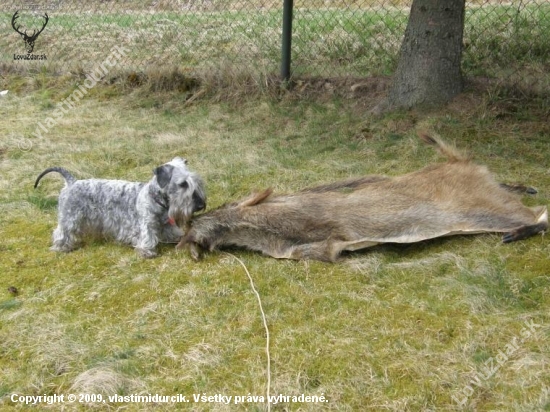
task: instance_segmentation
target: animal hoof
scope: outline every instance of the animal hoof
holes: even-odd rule
[[[516,234],[515,236],[514,232],[511,232],[504,235],[503,234],[502,241],[504,243],[510,243],[516,240]]]
[[[195,243],[190,243],[188,246],[189,252],[193,260],[198,261],[201,259],[201,248]]]

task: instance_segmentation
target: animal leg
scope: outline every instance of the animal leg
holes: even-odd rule
[[[538,193],[538,192],[535,188],[528,186],[527,186],[520,184],[512,184],[500,183],[500,187],[510,192],[521,194],[529,194],[533,195]]]
[[[546,230],[548,227],[548,223],[539,223],[531,225],[526,225],[505,234],[502,238],[503,243],[509,243],[515,241],[522,240],[535,235],[536,234]]]
[[[53,243],[50,250],[58,252],[70,252],[74,250],[79,248],[81,243],[78,235],[77,235],[72,231],[59,225],[54,231],[52,236],[53,240]]]
[[[290,249],[290,256],[285,256],[285,257],[298,260],[307,259],[329,262],[334,262],[337,258],[341,250],[341,248],[337,246],[337,243],[329,239],[324,241],[294,246]]]
[[[154,258],[158,255],[156,251],[156,247],[158,243],[159,237],[157,232],[158,228],[154,225],[143,222],[140,225],[140,236],[137,244],[135,247],[137,253],[142,257],[146,259]]]

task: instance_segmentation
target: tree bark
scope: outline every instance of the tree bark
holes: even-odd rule
[[[414,0],[411,9],[410,15],[403,42],[401,46],[398,65],[394,78],[386,99],[375,108],[378,113],[399,108],[410,108],[418,106],[435,106],[448,102],[463,90],[463,80],[461,70],[461,63],[465,5],[465,0]]]

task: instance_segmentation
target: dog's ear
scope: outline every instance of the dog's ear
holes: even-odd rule
[[[176,157],[172,159],[172,162],[180,162],[184,164],[185,165],[189,164],[188,163],[188,160],[185,158],[180,157]]]
[[[170,165],[163,165],[154,169],[154,173],[157,179],[158,184],[161,188],[165,188],[166,186],[170,181],[172,177],[174,166]]]

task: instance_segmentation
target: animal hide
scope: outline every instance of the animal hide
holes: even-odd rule
[[[438,147],[450,160],[446,163],[433,165],[412,173],[397,177],[369,176],[337,182],[307,189],[293,194],[273,195],[270,189],[195,217],[179,245],[188,247],[195,258],[199,257],[201,249],[212,250],[230,246],[259,251],[276,258],[307,259],[334,261],[342,251],[354,251],[382,243],[411,243],[444,236],[490,232],[504,232],[503,242],[509,242],[522,239],[544,230],[548,227],[548,212],[545,206],[527,207],[522,204],[513,187],[497,183],[485,167],[473,163],[438,139],[422,136],[425,141]]]

